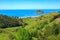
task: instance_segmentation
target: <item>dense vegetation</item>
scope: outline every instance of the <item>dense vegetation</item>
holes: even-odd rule
[[[11,27],[22,26],[22,21],[23,23],[24,25],[24,23],[21,18],[20,20],[18,17],[11,17],[4,15],[0,15],[0,28],[4,28]]]
[[[18,26],[19,27],[5,28],[5,29],[2,29],[0,28],[0,40],[60,40],[60,13],[59,12],[53,12],[49,14],[44,14],[44,15],[37,17],[32,18],[30,17],[30,18],[24,18],[19,20],[20,22],[18,24],[23,24],[21,26]],[[4,20],[7,20],[7,21],[10,20],[9,22],[11,22],[11,19],[13,20],[15,19],[15,21],[12,22],[18,21],[16,20],[16,18],[12,18],[10,19],[10,16],[8,20],[7,19],[4,19]],[[27,25],[24,26],[24,23],[27,23]],[[3,24],[5,21],[1,20]],[[10,24],[13,25],[14,23]],[[1,25],[1,22],[0,25]],[[15,25],[15,26],[17,26]],[[1,18],[0,18],[1,19]],[[19,18],[18,18],[19,19]],[[7,23],[7,22],[6,22]],[[5,25],[6,25],[6,24]],[[0,26],[1,27],[1,26]],[[8,26],[7,26],[8,27]],[[10,26],[9,27],[10,27]]]

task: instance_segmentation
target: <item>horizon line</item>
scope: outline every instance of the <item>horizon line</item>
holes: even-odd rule
[[[44,10],[42,9],[0,9],[1,10]],[[48,10],[48,9],[47,8],[47,10]],[[56,10],[56,9],[55,8],[55,10]]]

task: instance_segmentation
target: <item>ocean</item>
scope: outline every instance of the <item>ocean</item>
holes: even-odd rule
[[[39,14],[35,13],[38,11],[36,10],[0,10],[0,14],[7,15],[7,16],[11,16],[24,17],[30,17],[41,16],[43,14],[48,14],[52,12],[60,12],[60,9],[40,9],[45,13]]]

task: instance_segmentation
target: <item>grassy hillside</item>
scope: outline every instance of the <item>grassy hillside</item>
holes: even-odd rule
[[[29,18],[24,18],[19,20],[19,24],[23,24],[20,26],[13,27],[7,28],[7,27],[3,29],[4,28],[0,28],[0,40],[60,40],[60,13],[56,12],[53,12],[49,14],[45,14],[41,16],[32,18],[31,17]],[[24,25],[25,22],[27,25]],[[1,19],[1,18],[0,17],[0,19]],[[9,22],[10,22],[10,21],[9,20]],[[21,23],[21,21],[22,21],[22,22]],[[7,23],[7,22],[6,21],[6,23]],[[1,23],[0,22],[0,24],[1,24]]]

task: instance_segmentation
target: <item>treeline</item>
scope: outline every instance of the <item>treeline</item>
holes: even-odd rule
[[[25,24],[22,19],[20,19],[17,17],[11,17],[4,15],[0,15],[0,28],[4,28],[11,27],[21,26],[25,25]]]

